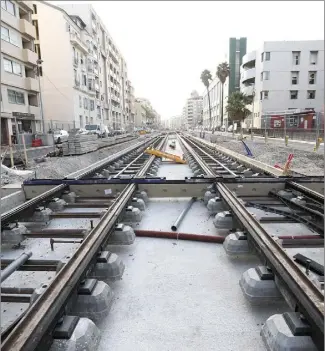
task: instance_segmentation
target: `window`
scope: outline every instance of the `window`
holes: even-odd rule
[[[9,13],[13,15],[14,17],[15,15],[15,6],[11,1],[7,0],[1,0],[1,8],[5,10]]]
[[[82,98],[83,97],[79,96],[79,107],[82,108]]]
[[[268,99],[269,95],[269,91],[261,91],[260,94],[260,100],[264,100]]]
[[[94,111],[94,100],[90,100],[90,110],[93,111]]]
[[[84,109],[88,109],[88,99],[86,98],[84,98]]]
[[[297,99],[298,97],[298,91],[296,90],[291,90],[290,93],[290,99]]]
[[[1,39],[2,39],[9,42],[10,41],[9,34],[9,29],[2,26],[1,27]]]
[[[297,85],[299,81],[299,72],[297,71],[292,71],[291,74],[291,84],[293,85]]]
[[[294,51],[292,52],[293,58],[293,65],[299,65],[300,63],[300,51]]]
[[[268,71],[263,71],[265,72],[261,72],[261,81],[265,80],[269,80],[270,74],[270,72]]]
[[[4,65],[4,69],[6,72],[13,73],[17,75],[22,75],[22,69],[20,64],[13,61],[9,60],[5,58],[3,59]]]
[[[270,61],[270,52],[265,52],[265,61]]]
[[[83,85],[86,86],[87,86],[87,80],[86,75],[83,75]]]
[[[9,42],[14,45],[19,46],[19,42],[17,33],[12,31],[9,31],[9,29],[5,27],[1,26],[1,39],[6,41]]]
[[[316,82],[316,72],[314,71],[310,71],[308,74],[308,83],[311,84],[315,84]]]
[[[311,65],[315,65],[317,64],[318,52],[319,51],[310,51],[310,63]]]
[[[84,127],[83,126],[83,116],[81,115],[79,115],[80,123],[80,128]]]
[[[14,104],[18,104],[23,105],[25,104],[25,100],[24,95],[23,93],[8,89],[8,99],[9,103]]]
[[[307,99],[315,99],[316,91],[314,90],[308,90],[307,93]]]

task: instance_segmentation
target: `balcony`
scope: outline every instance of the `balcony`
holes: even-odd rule
[[[39,87],[38,80],[34,78],[28,77],[26,78],[25,79],[25,86],[26,90],[37,92],[39,92]]]
[[[96,95],[96,91],[95,91],[94,87],[89,87],[88,85],[88,94],[91,95]]]
[[[96,99],[96,105],[99,106],[101,105],[101,103],[99,99]]]
[[[100,89],[99,90],[99,85],[97,84],[95,84],[95,91],[99,91]]]
[[[241,83],[248,82],[246,81],[252,80],[250,81],[255,81],[256,71],[256,69],[254,68],[250,68],[252,69],[245,70],[242,72],[241,77]]]
[[[33,2],[31,1],[25,1],[21,0],[20,2],[19,0],[19,6],[20,6],[26,10],[29,11],[33,12]]]
[[[38,57],[37,53],[34,52],[28,49],[22,49],[23,62],[24,61],[30,63],[34,65],[38,64],[37,63]]]
[[[94,68],[93,71],[96,76],[100,75],[99,74],[99,72],[97,68]]]
[[[29,105],[28,108],[28,113],[35,115],[35,119],[41,119],[40,112],[40,108],[39,106],[35,106]]]
[[[35,39],[36,37],[36,30],[34,26],[29,22],[24,19],[20,19],[19,22],[20,32],[24,35],[30,37],[31,39]]]
[[[88,48],[86,44],[82,42],[80,38],[74,33],[70,33],[70,42],[85,54],[89,53],[88,52]]]
[[[248,86],[242,86],[240,89],[240,91],[244,94],[248,96],[253,96],[254,88],[254,86],[252,85]]]
[[[249,64],[253,64],[253,61],[257,60],[256,59],[256,51],[251,51],[253,52],[250,52],[243,56],[242,61],[242,66],[249,65]]]

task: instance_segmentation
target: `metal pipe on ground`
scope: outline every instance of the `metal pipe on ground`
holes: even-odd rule
[[[136,230],[134,231],[137,237],[145,237],[160,238],[169,239],[197,241],[204,242],[218,243],[222,244],[224,242],[225,238],[226,237],[220,236],[214,236],[195,234],[184,233],[166,232],[162,231],[142,230]]]
[[[29,253],[23,253],[15,260],[10,264],[3,270],[1,272],[1,283],[4,281],[15,271],[22,265],[32,256],[32,252],[27,252]]]
[[[173,231],[177,231],[177,229],[180,224],[191,207],[196,200],[196,197],[193,197],[188,203],[187,205],[178,217],[174,223],[171,227],[171,228]]]

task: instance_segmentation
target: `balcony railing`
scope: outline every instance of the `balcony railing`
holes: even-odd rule
[[[86,43],[82,42],[82,40],[74,33],[70,33],[70,39],[71,43],[77,47],[79,49],[85,53],[89,52],[88,51],[88,49]]]

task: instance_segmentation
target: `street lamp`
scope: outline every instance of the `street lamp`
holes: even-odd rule
[[[45,133],[45,127],[44,116],[43,109],[42,94],[41,90],[40,73],[40,69],[43,62],[43,60],[39,59],[37,61],[37,71],[39,87],[40,103],[40,110],[41,114],[42,126],[43,133]]]

